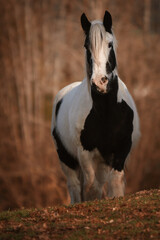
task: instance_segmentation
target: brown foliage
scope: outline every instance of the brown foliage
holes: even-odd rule
[[[0,235],[1,239],[21,239],[25,240],[34,239],[57,239],[93,239],[98,240],[105,239],[109,240],[118,239],[159,239],[160,234],[159,230],[160,224],[160,209],[159,205],[160,195],[160,190],[151,190],[149,191],[142,191],[135,194],[115,199],[109,199],[98,201],[98,200],[67,206],[59,206],[42,209],[23,209],[15,211],[6,211],[0,213]]]
[[[112,13],[115,33],[118,41],[118,50],[117,55],[119,66],[119,75],[129,88],[137,104],[140,116],[142,137],[139,146],[131,157],[131,161],[127,169],[127,192],[131,192],[145,188],[159,187],[160,169],[160,135],[160,113],[159,109],[160,91],[160,72],[159,65],[160,59],[159,55],[160,49],[159,41],[160,37],[153,18],[152,9],[156,10],[152,5],[150,8],[150,1],[123,1],[122,5],[120,0],[110,1],[72,1],[62,0],[58,1],[50,0],[33,1],[29,0],[2,0],[0,7],[0,79],[1,83],[0,94],[0,132],[1,136],[0,153],[0,209],[5,209],[26,206],[46,206],[61,203],[67,203],[69,199],[64,178],[59,165],[56,152],[50,134],[50,124],[53,98],[60,88],[73,81],[81,81],[85,75],[83,45],[83,35],[79,20],[81,14],[84,10],[91,19],[102,18],[106,8]]]

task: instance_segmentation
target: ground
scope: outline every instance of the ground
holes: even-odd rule
[[[156,240],[160,239],[160,189],[155,189],[157,190],[143,191],[115,199],[97,200],[90,202],[86,202],[79,204],[64,206],[51,207],[43,209],[24,209],[12,211],[5,211],[0,213],[0,240],[16,239],[18,240],[37,239],[52,240],[61,239],[72,240],[81,239],[88,240],[93,239],[97,240],[108,239],[106,240],[115,239],[156,239]]]

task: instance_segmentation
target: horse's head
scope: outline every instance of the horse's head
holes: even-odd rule
[[[111,73],[115,70],[116,66],[115,47],[115,39],[112,32],[112,18],[109,12],[107,11],[106,10],[103,20],[103,22],[99,21],[95,21],[91,22],[87,19],[86,15],[83,13],[81,17],[81,24],[84,31],[86,37],[84,46],[86,50],[86,64],[87,76],[89,80],[91,85],[96,85],[96,89],[100,92],[105,93],[107,92],[107,88],[108,80],[110,79]]]

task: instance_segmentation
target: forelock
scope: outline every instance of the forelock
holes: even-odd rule
[[[90,30],[90,39],[91,49],[94,51],[99,51],[102,46],[104,42],[105,36],[106,38],[106,33],[104,27],[102,23],[98,21],[93,21]]]
[[[90,43],[91,50],[93,55],[94,59],[98,61],[98,55],[101,49],[103,48],[105,50],[107,47],[108,42],[113,40],[113,38],[112,34],[108,33],[105,29],[102,22],[95,20],[97,21],[93,21],[91,26],[89,35]]]

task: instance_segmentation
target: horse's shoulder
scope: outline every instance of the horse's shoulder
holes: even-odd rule
[[[123,81],[119,78],[118,79],[118,89],[117,100],[118,102],[122,102],[122,100],[126,102],[129,107],[134,111],[135,109],[135,104],[133,99],[127,87]]]
[[[59,91],[55,98],[55,102],[58,103],[59,101],[60,100],[69,92],[74,88],[82,83],[80,82],[76,82],[72,83],[66,86]]]
[[[127,87],[123,81],[118,77],[118,94],[117,98],[118,102],[121,102],[123,100],[121,99],[126,100],[127,97],[129,93]]]

